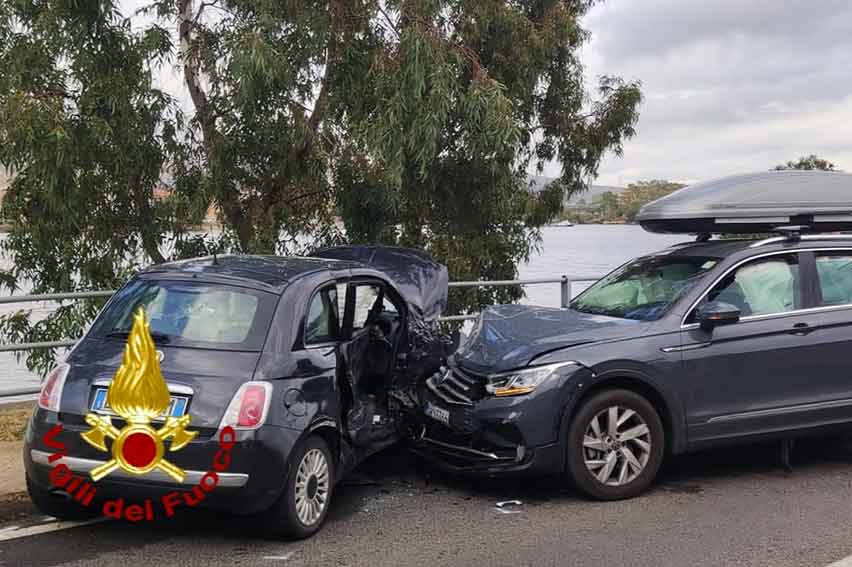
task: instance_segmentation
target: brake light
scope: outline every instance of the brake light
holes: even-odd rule
[[[221,427],[230,426],[236,429],[255,429],[263,425],[266,420],[271,399],[272,387],[270,383],[253,381],[242,384],[231,401],[221,423]]]
[[[57,412],[59,411],[61,396],[64,385],[70,366],[66,364],[59,364],[51,371],[43,382],[42,387],[38,401],[38,406],[46,410]]]

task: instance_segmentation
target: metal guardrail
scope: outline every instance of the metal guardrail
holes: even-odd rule
[[[521,286],[555,284],[560,284],[560,304],[561,308],[567,308],[572,296],[572,286],[574,282],[587,282],[599,280],[601,276],[591,277],[570,277],[565,274],[558,278],[541,278],[517,280],[484,280],[451,282],[447,285],[451,288],[485,287],[498,286]],[[103,290],[101,291],[69,292],[65,293],[38,294],[0,297],[0,305],[4,304],[51,301],[75,300],[111,296],[116,290]],[[22,343],[0,345],[0,352],[13,352],[49,348],[59,348],[73,346],[77,340],[68,340]],[[438,321],[462,321],[476,319],[479,313],[456,315],[440,317]]]
[[[101,291],[96,291],[74,292],[30,295],[12,296],[0,297],[0,304],[35,302],[48,301],[58,301],[70,299],[81,299],[103,297],[108,297],[114,294],[116,290],[105,290]]]

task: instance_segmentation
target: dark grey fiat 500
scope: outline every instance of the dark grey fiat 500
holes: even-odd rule
[[[402,416],[414,407],[415,386],[438,367],[448,345],[431,325],[446,302],[447,270],[422,252],[397,248],[341,247],[322,251],[312,258],[220,256],[154,266],[133,278],[112,297],[83,339],[45,381],[39,403],[28,425],[24,454],[28,488],[33,501],[43,512],[65,519],[99,512],[98,506],[82,506],[50,483],[51,457],[59,443],[64,446],[61,462],[81,478],[106,461],[105,454],[83,441],[87,413],[110,415],[117,428],[122,422],[106,405],[106,391],[120,361],[136,310],[144,307],[161,360],[160,366],[171,396],[170,417],[191,416],[190,429],[199,433],[185,448],[167,455],[173,463],[187,472],[182,484],[157,471],[141,476],[116,471],[97,483],[97,496],[160,501],[166,494],[198,484],[220,450],[219,432],[228,425],[237,432],[227,471],[219,471],[216,489],[206,496],[204,503],[242,513],[263,513],[265,526],[273,532],[304,538],[322,524],[336,481],[365,457],[399,440],[407,428]],[[46,444],[43,436],[60,424],[62,431]]]

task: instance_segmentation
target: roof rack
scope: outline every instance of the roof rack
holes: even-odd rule
[[[810,234],[804,235],[796,233],[781,236],[777,236],[764,239],[751,244],[749,248],[754,248],[776,243],[802,241],[847,241],[852,240],[852,234]]]

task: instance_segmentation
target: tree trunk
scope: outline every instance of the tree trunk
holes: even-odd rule
[[[254,238],[254,230],[242,207],[239,188],[233,187],[229,179],[223,178],[220,165],[222,137],[215,124],[215,116],[212,111],[206,94],[202,88],[199,78],[198,59],[193,55],[192,38],[194,20],[194,0],[178,0],[178,31],[180,46],[180,55],[183,61],[183,69],[184,79],[196,112],[196,117],[201,127],[204,151],[207,157],[208,173],[213,181],[216,205],[220,208],[226,220],[236,233],[242,251],[250,252]]]

